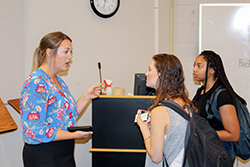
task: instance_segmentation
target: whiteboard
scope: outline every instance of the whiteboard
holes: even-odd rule
[[[227,76],[231,84],[236,92],[246,100],[250,106],[250,4],[246,4],[242,3],[238,4],[227,4],[200,4],[199,27],[199,53],[204,50],[212,50],[221,56]]]

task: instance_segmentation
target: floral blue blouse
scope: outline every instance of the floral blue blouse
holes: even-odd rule
[[[76,102],[70,93],[68,88],[64,81],[58,76],[57,77],[58,81],[63,89],[58,88],[51,78],[40,68],[39,68],[31,74],[26,80],[24,84],[22,92],[21,91],[20,107],[21,123],[23,131],[23,139],[25,143],[32,144],[37,144],[50,142],[55,139],[57,134],[57,130],[60,129],[67,131],[67,127],[76,126],[76,120],[79,115],[77,110],[77,106]]]

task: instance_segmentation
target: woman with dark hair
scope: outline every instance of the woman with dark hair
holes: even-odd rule
[[[23,153],[23,161],[25,167],[75,167],[74,152],[74,139],[85,139],[94,132],[88,132],[78,131],[70,133],[67,129],[69,127],[76,126],[77,118],[79,115],[87,105],[90,100],[100,96],[101,84],[92,86],[81,96],[77,102],[75,101],[66,84],[57,74],[60,72],[68,70],[70,62],[72,58],[72,40],[65,34],[61,32],[53,32],[44,36],[41,40],[38,48],[35,50],[33,62],[33,71],[25,81],[21,95],[20,113],[24,144]]]
[[[223,65],[222,61],[219,55],[212,51],[203,51],[196,59],[194,63],[193,72],[193,78],[197,81],[201,82],[202,86],[197,90],[196,94],[193,99],[193,103],[198,109],[200,115],[208,120],[211,127],[215,129],[226,149],[229,153],[234,163],[235,156],[234,149],[235,148],[231,148],[231,144],[227,142],[237,142],[240,137],[240,130],[237,116],[235,107],[236,103],[236,97],[238,97],[245,103],[246,103],[244,99],[237,95],[233,89],[227,78]],[[211,96],[215,91],[218,87],[222,87],[226,89],[226,91],[222,91],[218,96],[217,103],[217,109],[219,110],[221,121],[214,117],[213,118],[209,118],[205,108],[208,100],[210,100]]]
[[[165,100],[169,100],[173,101],[177,103],[189,114],[188,106],[193,107],[192,102],[188,98],[188,93],[185,86],[184,81],[184,75],[182,66],[180,60],[176,56],[167,54],[158,54],[154,56],[150,64],[148,72],[146,73],[147,81],[146,86],[156,89],[156,98],[153,103],[149,110],[151,110],[150,123],[145,122],[144,123],[140,117],[142,111],[138,110],[137,124],[138,124],[142,133],[147,152],[145,167],[162,167],[163,154],[166,159],[169,166],[182,166],[183,161],[184,157],[184,143],[187,126],[187,121],[181,116],[172,109],[168,107],[158,105]]]

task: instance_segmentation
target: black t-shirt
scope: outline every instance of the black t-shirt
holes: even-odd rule
[[[211,119],[207,119],[207,113],[206,114],[205,107],[208,99],[209,101],[210,99],[212,94],[216,89],[217,88],[222,85],[222,83],[218,81],[217,81],[210,90],[206,92],[207,93],[201,95],[201,93],[204,88],[204,86],[203,86],[197,90],[196,94],[193,99],[193,101],[194,105],[198,108],[200,115],[201,116],[205,118],[206,118],[213,129],[218,130],[224,130],[223,124],[218,120],[215,117]],[[234,103],[234,102],[228,91],[223,91],[218,95],[217,102],[217,109],[222,106],[227,104],[231,104],[235,106]]]

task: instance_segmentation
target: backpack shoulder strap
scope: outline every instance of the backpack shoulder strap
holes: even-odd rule
[[[161,106],[165,106],[170,108],[172,109],[181,116],[188,121],[190,121],[191,118],[189,114],[187,114],[187,112],[177,103],[173,101],[169,100],[165,100],[160,103]],[[190,127],[188,126],[186,133],[185,141],[184,145],[185,143],[185,149],[186,147],[186,146],[189,140],[188,141],[190,134]],[[191,111],[192,116],[194,113],[193,109],[191,107],[187,106],[189,111]],[[183,161],[183,166],[185,166],[186,160]],[[185,150],[185,157],[187,153],[186,152]],[[164,159],[164,154],[163,157]]]
[[[207,119],[213,119],[211,118],[215,117],[219,120],[221,120],[221,119],[218,113],[219,113],[218,109],[217,108],[217,102],[218,96],[221,92],[226,90],[222,85],[217,88],[216,89],[213,93],[210,98],[207,102],[205,108],[205,110],[207,114]]]
[[[179,114],[180,115],[185,119],[189,121],[190,119],[190,115],[188,115],[184,109],[177,103],[173,101],[169,100],[165,100],[161,102],[160,105],[163,105],[169,107]]]

